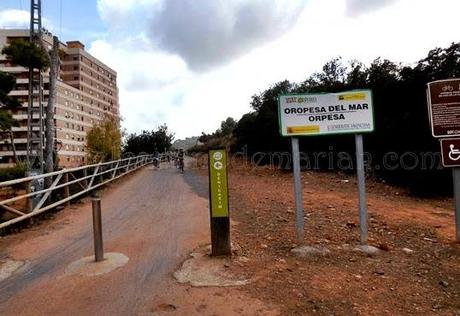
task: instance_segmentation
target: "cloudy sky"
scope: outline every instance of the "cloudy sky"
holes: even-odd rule
[[[460,9],[460,1],[455,0],[148,0],[42,0],[45,27],[57,34],[63,42],[77,39],[85,43],[88,51],[117,71],[123,124],[129,133],[154,128],[165,122],[181,138],[215,130],[228,115],[237,119],[249,110],[250,96],[281,80],[301,81],[320,69],[324,63],[334,57],[341,56],[345,61],[356,59],[368,63],[378,57],[409,64],[423,58],[433,47],[445,47],[459,39],[456,23]],[[19,27],[28,25],[28,0],[0,0],[0,27]]]

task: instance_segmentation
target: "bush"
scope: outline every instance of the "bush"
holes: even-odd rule
[[[27,170],[26,165],[22,163],[18,163],[16,166],[7,168],[0,169],[0,182],[8,181],[16,179],[25,177],[26,171]]]

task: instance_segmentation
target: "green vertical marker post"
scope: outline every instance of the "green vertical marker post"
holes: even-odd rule
[[[208,150],[209,183],[210,213],[211,221],[211,234],[212,256],[231,255],[230,227],[229,212],[228,183],[227,160],[227,154],[225,149]]]

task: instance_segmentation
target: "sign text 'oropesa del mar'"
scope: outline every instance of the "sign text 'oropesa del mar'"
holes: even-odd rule
[[[328,134],[357,133],[372,132],[374,128],[372,94],[370,90],[354,90],[349,92],[320,94],[285,95],[279,96],[279,112],[281,135],[286,136],[308,136]]]

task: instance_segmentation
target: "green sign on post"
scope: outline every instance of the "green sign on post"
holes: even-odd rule
[[[210,210],[212,255],[216,256],[223,255],[231,255],[229,207],[228,186],[227,163],[227,155],[225,149],[217,149],[208,151],[209,176]]]
[[[227,173],[227,159],[225,150],[212,150],[209,152],[210,162],[210,176],[211,210],[211,217],[229,217],[228,204],[228,196]]]

